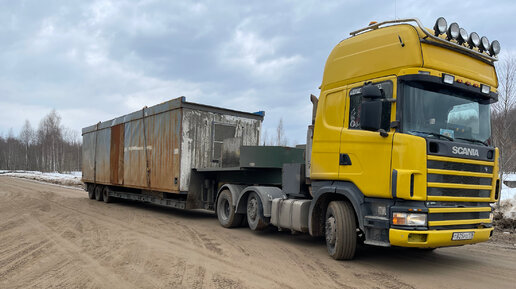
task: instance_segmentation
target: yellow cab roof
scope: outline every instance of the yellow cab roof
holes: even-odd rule
[[[424,38],[426,36],[420,28],[409,24],[398,24],[379,28],[358,34],[342,41],[333,49],[326,62],[321,89],[325,90],[348,84],[388,75],[398,75],[404,68],[428,68],[471,79],[495,88],[499,86],[493,62],[488,61],[448,47]]]

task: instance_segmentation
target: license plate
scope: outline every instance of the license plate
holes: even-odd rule
[[[452,240],[469,240],[473,239],[474,233],[475,232],[454,232],[452,235]]]

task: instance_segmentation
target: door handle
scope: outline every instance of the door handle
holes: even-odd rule
[[[340,154],[339,161],[339,165],[343,166],[346,165],[352,165],[351,159],[350,158],[348,154]]]

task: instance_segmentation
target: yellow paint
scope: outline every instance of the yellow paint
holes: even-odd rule
[[[476,177],[489,178],[493,178],[493,174],[485,173],[480,173],[465,171],[446,170],[436,169],[428,169],[428,173],[431,174],[435,174],[452,175],[467,176]]]
[[[490,212],[492,211],[491,207],[465,207],[463,208],[430,208],[428,209],[429,213],[455,213],[474,212]]]
[[[459,184],[451,183],[437,183],[430,182],[426,185],[429,187],[444,188],[466,189],[470,189],[485,190],[491,190],[493,186],[481,185]]]
[[[471,229],[449,230],[438,230],[418,231],[414,231],[394,229],[389,229],[389,236],[390,244],[394,246],[409,247],[432,248],[450,246],[454,246],[477,243],[487,241],[489,240],[490,234],[493,228],[486,228],[482,229]],[[451,241],[453,232],[475,232],[472,240]],[[420,242],[409,242],[409,234],[427,234],[426,241]]]
[[[447,157],[440,156],[428,155],[428,160],[432,160],[450,162],[454,162],[470,164],[474,164],[488,166],[492,166],[495,164],[492,162],[484,161],[468,159],[455,158]]]

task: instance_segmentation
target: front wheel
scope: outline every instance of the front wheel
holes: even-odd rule
[[[223,190],[220,194],[217,201],[217,215],[219,222],[223,227],[228,228],[237,227],[241,225],[243,220],[244,216],[243,214],[237,214],[235,211],[235,207],[233,206],[233,202],[231,192],[228,190]]]
[[[327,248],[330,256],[337,260],[352,260],[355,255],[357,243],[356,224],[354,211],[350,203],[345,201],[331,201],[327,208],[325,222],[325,235]]]

